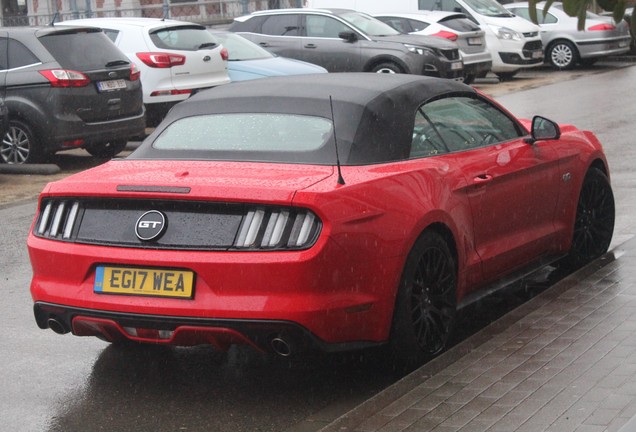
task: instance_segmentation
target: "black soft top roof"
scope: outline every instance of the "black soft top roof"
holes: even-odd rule
[[[341,163],[345,165],[353,165],[385,162],[406,159],[409,153],[416,110],[422,103],[450,93],[474,95],[475,91],[469,86],[450,80],[402,74],[348,73],[331,73],[325,74],[274,77],[229,84],[201,92],[174,107],[156,131],[132,157],[137,158],[176,158],[174,153],[151,148],[152,137],[161,133],[162,129],[179,118],[218,113],[284,113],[332,118],[330,100],[333,104],[333,115]],[[327,160],[301,161],[305,163],[334,163],[335,151]],[[209,159],[208,155],[191,155],[198,158]]]

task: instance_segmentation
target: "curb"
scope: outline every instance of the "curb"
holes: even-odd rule
[[[53,164],[0,164],[0,174],[21,174],[42,175],[46,175],[55,174],[61,171],[60,166]]]

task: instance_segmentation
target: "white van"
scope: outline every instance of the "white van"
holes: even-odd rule
[[[345,8],[357,10],[372,14],[392,12],[411,12],[421,10],[440,10],[454,12],[461,12],[478,24],[485,32],[487,45],[492,55],[492,71],[503,79],[512,77],[522,68],[536,67],[543,64],[544,56],[539,27],[532,23],[511,13],[495,0],[337,0],[305,0],[306,6],[316,8]]]

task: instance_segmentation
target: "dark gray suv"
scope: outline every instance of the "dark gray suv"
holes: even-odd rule
[[[456,79],[463,78],[463,65],[457,45],[453,42],[441,38],[417,35],[402,34],[384,23],[366,14],[346,9],[283,9],[258,12],[235,19],[229,30],[236,32],[278,55],[302,60],[322,66],[330,72],[363,72],[406,73]]]
[[[144,111],[139,71],[99,28],[77,28],[37,27],[13,28],[0,28],[0,80],[9,114],[9,124],[0,144],[0,163],[28,163],[44,161],[57,150],[84,148],[95,157],[111,157],[123,150],[129,138],[143,135],[145,128]]]

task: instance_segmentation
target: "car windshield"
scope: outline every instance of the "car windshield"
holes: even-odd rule
[[[382,21],[368,15],[356,12],[347,12],[339,15],[339,17],[345,20],[353,26],[360,30],[363,33],[370,36],[391,36],[401,34],[401,33]]]
[[[230,114],[216,114],[192,116],[178,119],[161,132],[152,144],[153,149],[168,150],[206,152],[211,159],[216,159],[240,161],[256,160],[272,162],[292,162],[300,163],[313,161],[311,154],[319,150],[329,141],[332,134],[332,122],[325,118],[290,114],[266,113],[234,113]]]
[[[510,17],[514,15],[500,4],[494,0],[465,0],[467,5],[473,9],[478,13],[484,16],[499,17]]]
[[[252,60],[272,58],[275,56],[274,55],[257,45],[239,35],[228,33],[213,33],[213,36],[217,38],[220,43],[229,51],[229,61],[233,61]]]
[[[191,51],[196,51],[200,49],[207,49],[212,48],[218,45],[217,41],[204,27],[196,26],[176,26],[157,30],[150,33],[150,37],[153,42],[158,48]]]

